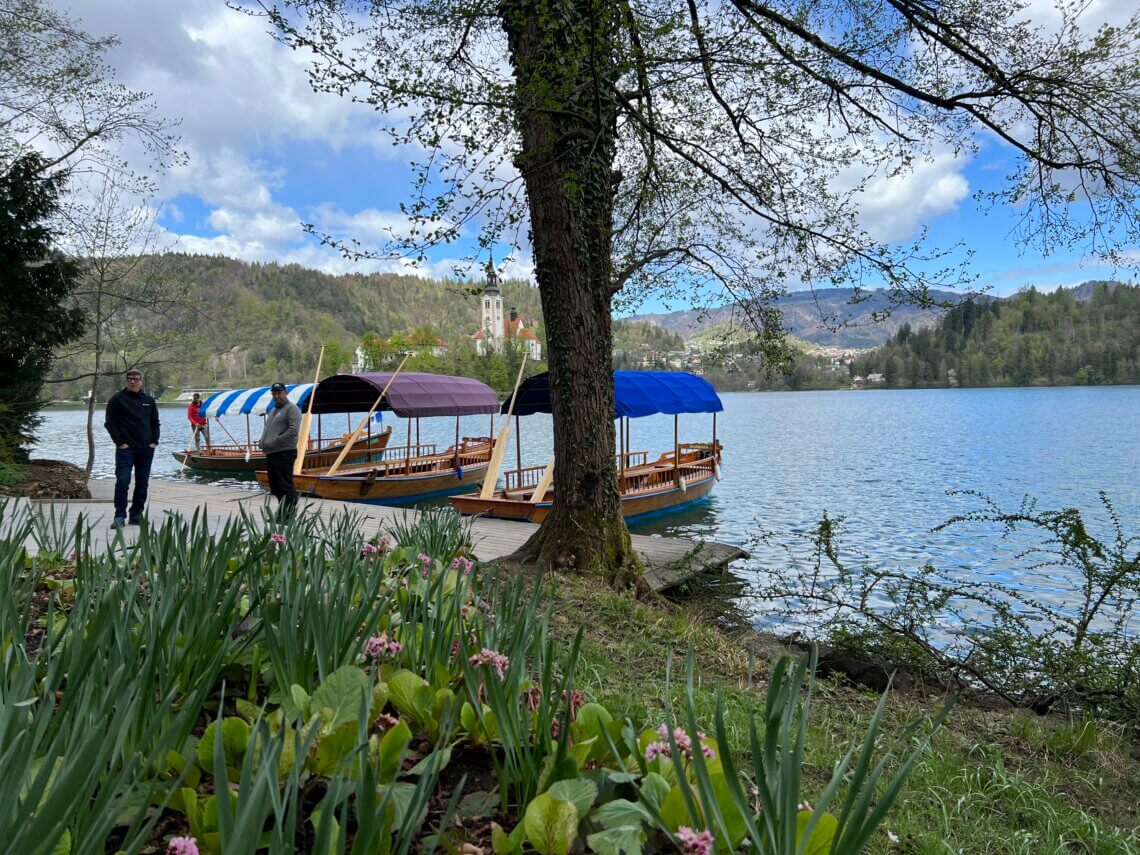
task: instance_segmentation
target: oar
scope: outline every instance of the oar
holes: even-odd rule
[[[511,430],[510,424],[523,374],[527,357],[524,352],[521,362],[507,415],[499,432],[480,494],[480,498],[485,499],[491,498],[494,492],[495,486],[505,453]]]
[[[552,455],[539,481],[534,490],[530,499],[530,503],[536,504],[540,502],[551,484],[554,476],[555,457]]]
[[[215,416],[215,420],[225,433],[234,445],[236,447],[240,447],[241,444],[236,440],[228,430],[220,418],[220,416]],[[249,462],[250,458],[250,452],[248,444],[246,444],[245,462]]]
[[[297,457],[294,464],[294,475],[300,474],[304,466],[304,460],[307,449],[311,426],[313,402],[316,396],[316,387],[319,382],[325,348],[322,344],[320,349],[314,384],[309,396],[307,410],[303,416],[297,444]]]
[[[367,414],[356,428],[349,440],[325,475],[331,476],[335,474],[350,451],[355,442],[364,430],[375,411],[382,401],[391,385],[398,375],[411,354],[409,352],[404,358],[385,386]]]
[[[184,455],[180,469],[179,475],[181,476],[184,472],[188,458],[190,453],[190,449],[193,444],[193,437],[185,450]]]

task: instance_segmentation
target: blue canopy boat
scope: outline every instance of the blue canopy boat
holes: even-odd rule
[[[716,414],[724,408],[712,385],[702,378],[683,372],[614,371],[615,416],[618,420],[617,484],[624,518],[631,519],[690,504],[707,496],[719,476],[722,448],[716,437]],[[488,496],[468,495],[451,497],[451,502],[461,513],[542,522],[552,507],[556,481],[553,457],[546,466],[522,467],[504,473],[504,488]],[[652,460],[648,452],[630,450],[630,420],[656,414],[674,414],[674,447]],[[519,387],[516,402],[509,399],[501,405],[503,414],[511,411],[512,402],[516,416],[552,411],[548,373],[530,378]],[[682,413],[711,413],[713,434],[709,442],[679,442],[677,417]]]
[[[199,415],[213,422],[212,429],[208,430],[205,449],[188,448],[186,452],[174,452],[172,456],[186,467],[209,472],[228,473],[255,473],[266,469],[265,455],[255,443],[261,432],[260,422],[255,433],[251,424],[251,416],[262,417],[276,406],[270,392],[271,386],[266,386],[218,391],[207,397],[199,408]],[[318,416],[316,437],[310,440],[304,464],[307,468],[331,465],[350,435],[338,432],[330,436],[323,436]],[[375,433],[370,430],[367,438],[353,447],[351,461],[367,461],[384,450],[391,434],[391,427]],[[288,396],[303,411],[314,387],[313,383],[287,384]],[[224,416],[245,416],[245,442],[238,440],[220,419]],[[214,442],[223,437],[229,442]]]

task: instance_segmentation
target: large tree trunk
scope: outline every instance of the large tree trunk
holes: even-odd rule
[[[635,582],[639,570],[620,509],[616,483],[611,316],[613,183],[612,170],[616,132],[612,90],[612,5],[596,0],[551,4],[517,0],[501,5],[514,71],[522,148],[516,162],[525,180],[531,217],[531,239],[548,338],[547,351],[553,410],[556,489],[553,509],[536,534],[516,554],[517,558],[556,568],[606,576],[615,585]]]

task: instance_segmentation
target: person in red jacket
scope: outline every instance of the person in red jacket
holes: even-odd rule
[[[187,417],[192,428],[194,445],[196,450],[201,450],[201,441],[204,436],[208,449],[210,444],[208,429],[208,419],[200,415],[200,409],[202,402],[200,393],[194,393],[190,404],[187,409]]]

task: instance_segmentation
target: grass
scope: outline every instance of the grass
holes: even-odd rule
[[[927,853],[1140,853],[1140,757],[1136,733],[1121,725],[1037,716],[1022,711],[985,709],[962,702],[919,760],[902,796],[868,851]],[[641,602],[630,594],[601,590],[586,580],[562,578],[551,589],[557,631],[568,635],[584,624],[577,685],[617,715],[648,721],[662,718],[667,700],[676,716],[683,707],[681,685],[673,685],[669,699],[664,698],[665,675],[671,656],[676,673],[692,643],[699,676],[694,698],[699,718],[711,721],[718,691],[723,692],[732,745],[747,745],[747,715],[760,706],[773,660],[788,651],[774,638],[725,629],[693,609],[665,601]],[[835,681],[820,680],[813,700],[805,773],[807,784],[821,790],[847,747],[865,731],[878,696]],[[942,699],[913,693],[892,695],[884,727],[888,735],[919,715],[935,713]]]

